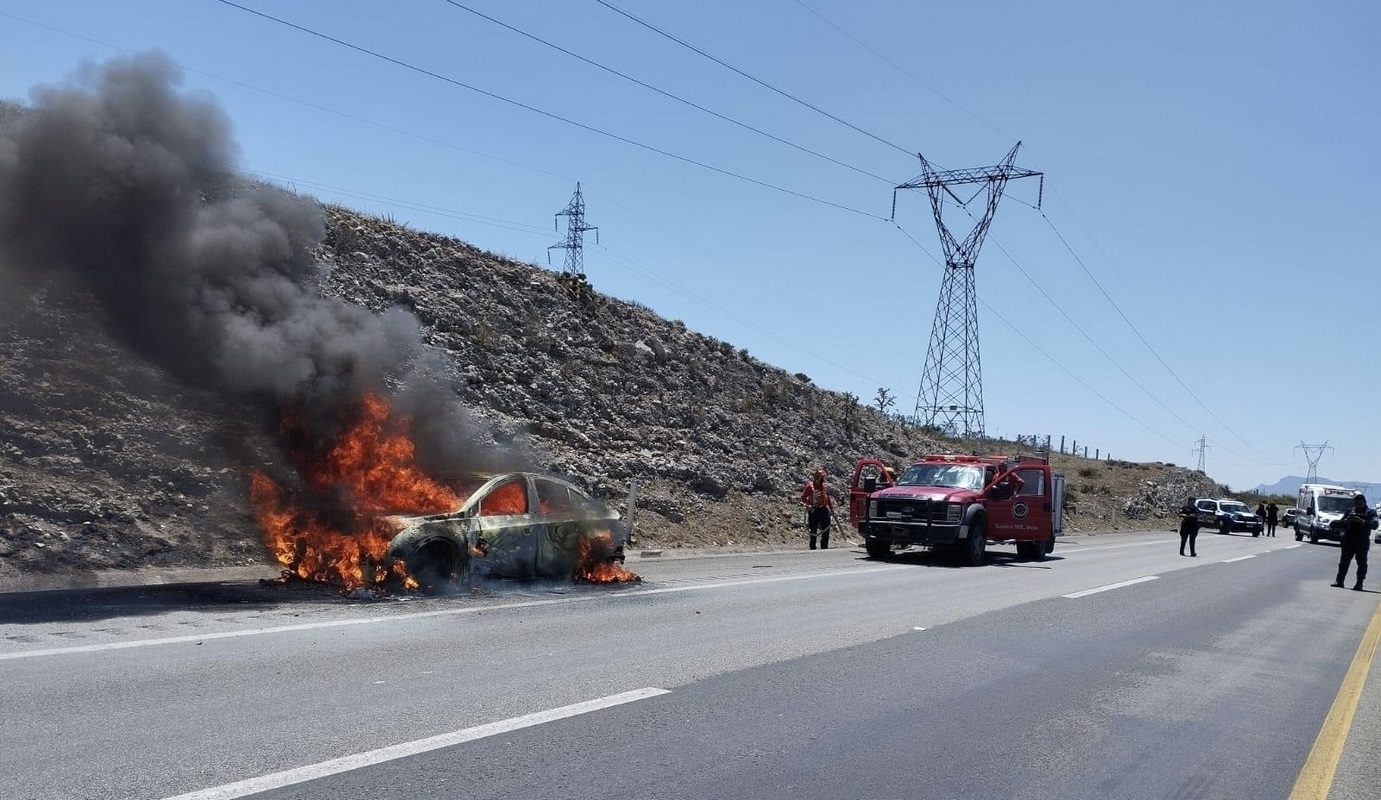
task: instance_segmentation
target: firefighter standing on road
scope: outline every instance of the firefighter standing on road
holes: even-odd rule
[[[817,549],[817,530],[819,535],[820,549],[828,549],[831,524],[831,513],[834,502],[825,479],[826,473],[822,467],[816,470],[803,489],[800,497],[801,501],[808,509],[808,524],[810,536],[810,549]]]
[[[1360,494],[1353,497],[1353,508],[1348,511],[1340,521],[1343,531],[1341,542],[1342,551],[1336,579],[1332,586],[1342,589],[1351,561],[1355,558],[1357,565],[1356,582],[1352,589],[1362,592],[1367,570],[1367,554],[1370,542],[1371,531],[1378,528],[1378,520],[1376,512],[1368,507],[1365,496]]]
[[[1184,557],[1186,544],[1189,548],[1189,556],[1197,557],[1196,548],[1196,540],[1199,527],[1199,523],[1196,505],[1196,498],[1190,497],[1179,511],[1180,521],[1179,531],[1180,535],[1180,543],[1179,554]]]

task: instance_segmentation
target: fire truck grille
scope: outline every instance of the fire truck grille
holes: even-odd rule
[[[959,505],[926,499],[884,499],[879,502],[878,511],[878,521],[885,521],[934,524],[953,524],[958,522]]]

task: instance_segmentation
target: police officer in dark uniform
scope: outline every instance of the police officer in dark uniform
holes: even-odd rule
[[[1376,512],[1368,506],[1364,495],[1359,494],[1353,497],[1353,508],[1348,511],[1339,522],[1343,530],[1341,542],[1342,551],[1336,580],[1331,586],[1342,589],[1351,561],[1355,558],[1357,565],[1356,582],[1352,589],[1362,592],[1367,570],[1367,555],[1372,531],[1378,528],[1378,518]]]
[[[1189,555],[1197,558],[1196,547],[1196,540],[1199,527],[1198,515],[1196,505],[1196,498],[1190,496],[1179,512],[1180,520],[1179,532],[1181,541],[1180,542],[1179,554],[1184,557],[1186,544],[1189,548]]]

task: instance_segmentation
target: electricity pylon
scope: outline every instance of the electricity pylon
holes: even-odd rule
[[[914,414],[928,424],[952,434],[982,438],[985,425],[983,408],[974,265],[1006,185],[1012,179],[1040,176],[1043,185],[1043,173],[1012,166],[1020,143],[1016,144],[998,166],[941,171],[919,153],[923,174],[894,188],[893,209],[894,218],[897,190],[926,188],[945,256],[945,268]],[[943,212],[947,197],[967,212],[968,205],[987,190],[984,213],[961,243],[944,223]],[[954,188],[976,184],[978,188],[965,200],[955,193]]]
[[[1317,483],[1317,465],[1325,451],[1334,449],[1326,441],[1322,444],[1307,444],[1302,441],[1296,448],[1303,450],[1308,466],[1308,471],[1305,483]]]
[[[559,231],[559,217],[564,216],[568,218],[565,239],[548,248],[548,261],[552,249],[566,249],[563,271],[564,275],[573,276],[583,280],[585,276],[583,264],[583,236],[588,231],[595,231],[596,243],[599,242],[598,228],[585,223],[585,206],[579,182],[574,194],[566,207],[555,215],[557,228]]]
[[[1207,444],[1206,436],[1201,435],[1200,440],[1196,443],[1197,447],[1191,451],[1197,453],[1198,461],[1197,470],[1206,474],[1206,457],[1205,459],[1206,452],[1211,446]]]

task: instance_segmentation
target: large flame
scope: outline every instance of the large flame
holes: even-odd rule
[[[376,394],[365,394],[343,432],[322,455],[312,456],[302,451],[292,453],[308,492],[291,493],[263,471],[255,470],[251,479],[251,500],[267,545],[288,574],[307,580],[341,584],[348,589],[380,585],[395,579],[410,587],[416,586],[403,564],[387,558],[387,548],[396,531],[384,515],[393,513],[420,514],[456,510],[463,501],[455,492],[423,473],[415,463],[415,446],[409,437],[410,417],[393,418],[389,404]],[[287,439],[300,430],[301,423],[292,413],[284,412],[281,428]]]
[[[641,582],[641,577],[625,568],[617,562],[610,560],[613,553],[613,534],[608,531],[599,531],[589,537],[580,537],[578,541],[578,562],[574,579],[580,582],[603,583]]]

